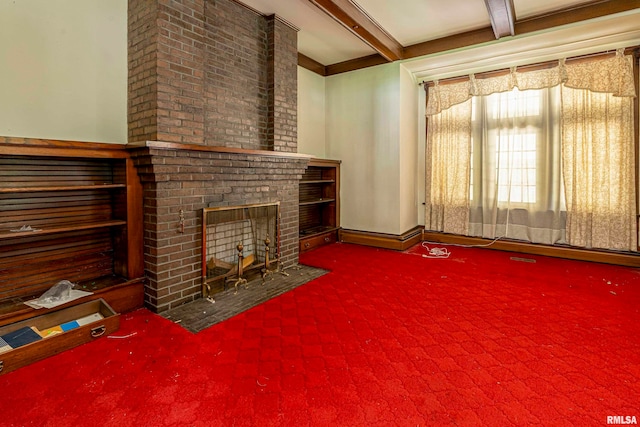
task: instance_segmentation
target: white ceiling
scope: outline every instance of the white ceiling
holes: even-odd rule
[[[298,28],[298,51],[324,65],[332,64],[356,58],[374,54],[374,50],[352,34],[341,25],[308,0],[242,0],[238,2],[243,3],[265,15],[275,14],[292,24]]]
[[[490,26],[490,19],[487,9],[483,0],[357,0],[358,4],[391,35],[404,46],[412,45],[417,43],[476,29]]]
[[[352,0],[387,32],[404,47],[477,29],[490,27],[491,23],[485,0]],[[275,14],[299,28],[298,39],[298,51],[324,65],[330,65],[375,54],[375,50],[365,43],[320,9],[309,0],[236,0],[266,15]],[[572,0],[513,0],[515,21],[546,14],[585,4],[598,3],[598,1]]]

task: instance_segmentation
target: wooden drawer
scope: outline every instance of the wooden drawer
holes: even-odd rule
[[[302,253],[313,249],[326,244],[335,243],[337,240],[337,230],[333,230],[326,233],[316,235],[300,239],[300,253]]]
[[[0,354],[0,375],[14,370],[34,362],[112,333],[119,328],[120,315],[115,313],[111,307],[102,299],[98,299],[10,324],[0,328],[0,336],[5,336],[12,333],[16,333],[24,328],[34,327],[41,331],[97,314],[101,315],[103,319],[97,319],[63,332],[21,346]]]

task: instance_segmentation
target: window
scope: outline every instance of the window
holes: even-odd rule
[[[472,136],[470,190],[470,200],[480,204],[487,204],[487,197],[494,198],[499,207],[511,207],[547,209],[558,197],[554,192],[560,190],[560,186],[553,185],[548,178],[560,178],[559,144],[556,120],[553,115],[558,108],[558,90],[550,89],[521,91],[515,89],[508,92],[498,93],[487,96],[476,96],[472,98]]]
[[[429,90],[426,113],[429,118],[427,129],[427,160],[425,225],[431,230],[490,238],[503,237],[545,244],[565,243],[582,247],[637,251],[636,158],[634,139],[637,135],[633,120],[637,107],[633,58],[618,48],[616,55],[572,62],[562,59],[557,65],[524,72],[512,67],[509,72],[494,77],[469,75],[469,80],[461,80],[442,85],[437,80]]]
[[[518,89],[484,96],[473,96],[471,103],[471,150],[469,234],[489,238],[502,237],[538,242],[563,242],[562,232],[545,232],[544,236],[531,230],[557,230],[563,228],[565,208],[562,193],[559,126],[559,88],[519,91]]]

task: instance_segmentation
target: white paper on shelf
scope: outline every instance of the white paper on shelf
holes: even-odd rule
[[[92,292],[71,289],[68,297],[62,300],[49,303],[36,303],[37,299],[25,302],[24,304],[32,308],[36,309],[45,308],[50,309],[66,303],[83,297],[92,294]]]
[[[93,313],[93,314],[86,316],[76,320],[79,326],[83,326],[90,323],[101,320],[104,318],[100,313]]]

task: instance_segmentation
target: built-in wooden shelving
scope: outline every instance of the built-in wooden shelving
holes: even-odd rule
[[[319,159],[310,159],[309,165],[302,179],[299,183],[299,221],[300,253],[325,244],[337,241],[337,232],[339,228],[339,202],[340,162],[335,160]]]
[[[119,313],[142,306],[144,273],[142,249],[142,188],[135,168],[125,146],[107,144],[0,137],[0,272],[0,326],[35,315],[35,310],[26,306],[23,302],[36,298],[61,280],[68,280],[95,294],[95,298],[103,298]]]

